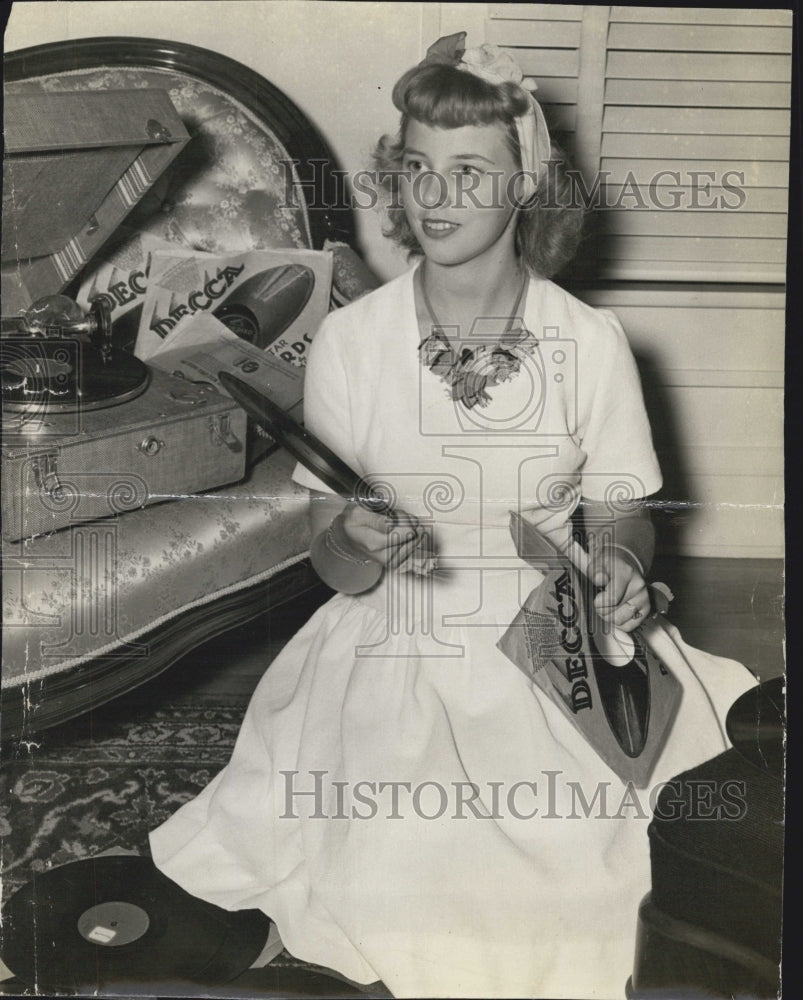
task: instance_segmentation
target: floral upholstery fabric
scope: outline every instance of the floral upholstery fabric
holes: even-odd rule
[[[261,582],[306,555],[309,545],[307,491],[291,482],[294,460],[284,451],[276,451],[258,461],[244,481],[237,485],[92,522],[22,542],[3,544],[4,688],[16,686],[71,669],[99,655],[118,650],[132,650],[140,636],[184,611]]]
[[[380,282],[358,255],[348,244],[327,240],[323,248],[333,253],[332,298],[333,305],[342,306],[379,287]]]

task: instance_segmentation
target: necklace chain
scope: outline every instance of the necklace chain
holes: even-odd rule
[[[424,273],[422,267],[421,274],[420,285],[422,293],[422,298],[425,306],[433,325],[433,334],[437,328],[443,335],[444,331],[443,323],[442,325],[436,315],[427,291]],[[503,335],[509,332],[514,319],[517,315],[528,283],[526,272],[525,273],[512,310],[507,319]]]

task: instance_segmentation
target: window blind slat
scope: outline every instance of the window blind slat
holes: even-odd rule
[[[739,289],[735,297],[732,289],[677,289],[658,286],[649,291],[647,308],[682,310],[694,308],[731,311],[736,301],[740,316],[748,310],[761,310],[770,322],[768,331],[774,339],[776,334],[782,338],[784,333],[784,318],[785,296],[782,290],[757,288]],[[611,305],[632,307],[646,305],[644,291],[633,288],[621,288],[614,291],[600,289],[584,291],[583,296],[585,301],[597,306]],[[722,329],[715,320],[711,328],[715,331]],[[753,313],[756,319],[760,318],[758,313]],[[723,330],[723,335],[727,335],[727,330]]]
[[[680,108],[639,108],[616,106],[608,106],[605,111],[603,122],[603,132],[698,134],[763,135],[789,135],[790,117],[788,112],[767,110]]]
[[[582,21],[583,5],[559,4],[505,3],[490,3],[488,7],[490,18],[495,20],[516,19],[528,19],[537,21],[550,20]]]
[[[641,282],[701,282],[701,271],[707,283],[744,284],[775,284],[783,282],[785,270],[781,265],[756,262],[737,263],[733,261],[719,262],[708,261],[704,266],[701,262],[654,260],[643,262],[635,260],[595,257],[579,257],[573,264],[571,272],[575,278],[594,281]]]
[[[489,22],[488,41],[501,46],[534,46],[564,48],[576,48],[579,43],[581,26],[579,21],[498,20]]]
[[[762,25],[780,27],[791,25],[791,11],[773,10],[725,8],[652,7],[647,11],[640,7],[628,6],[612,6],[610,18],[612,22],[643,22],[647,13],[654,22],[665,23],[731,25]],[[524,7],[524,4],[516,4],[512,6]]]
[[[753,187],[744,187],[745,202],[742,210],[753,213],[758,212],[767,212],[788,213],[788,191],[786,187],[777,189]],[[717,197],[726,193],[712,188],[712,197]],[[732,202],[732,195],[728,195],[728,200]]]
[[[786,213],[775,214],[741,211],[698,212],[677,210],[655,211],[641,209],[625,211],[618,209],[604,209],[599,212],[605,232],[613,234],[662,237],[667,236],[757,238],[785,239],[787,229]],[[625,206],[634,204],[631,196],[624,201]]]
[[[787,55],[791,53],[792,35],[791,27],[775,28],[771,27],[710,25],[696,26],[656,24],[643,22],[638,24],[619,23],[610,25],[608,44],[611,50],[634,49],[638,51],[775,53]]]
[[[676,211],[677,207],[709,213],[734,211],[749,213],[775,213],[786,214],[788,209],[788,194],[786,188],[740,188],[739,192],[705,181],[699,181],[695,187],[688,183],[675,184],[665,176],[660,184],[653,185],[629,185],[610,183],[601,185],[599,194],[595,199],[602,206],[611,206],[627,211],[634,205],[646,205],[657,210]],[[687,171],[678,170],[679,178],[689,180]],[[582,197],[582,192],[578,192],[578,197]]]
[[[743,54],[721,54],[717,52],[708,52],[703,58],[699,54],[676,52],[668,53],[664,52],[608,51],[607,78],[627,78],[648,79],[746,81],[791,82],[791,59],[782,55],[767,55],[755,54],[746,59]]]
[[[614,105],[668,105],[672,106],[789,109],[791,95],[789,85],[764,82],[741,83],[714,81],[669,81],[608,79],[605,94],[606,103]]]
[[[722,177],[726,171],[733,171],[732,176],[743,173],[745,187],[787,188],[790,167],[784,162],[759,162],[751,160],[698,160],[690,161],[682,158],[662,160],[647,160],[620,158],[603,158],[599,167],[611,181],[617,183],[625,183],[630,176],[636,183],[648,185],[655,176],[663,171],[687,171],[691,170],[712,172],[717,177]]]
[[[643,261],[668,261],[709,263],[732,263],[737,264],[758,263],[784,265],[786,257],[786,241],[781,239],[739,239],[708,237],[673,237],[622,235],[617,235],[610,237],[600,237],[595,242],[594,254],[601,258]],[[698,269],[697,280],[703,280],[701,273]]]
[[[688,160],[704,157],[711,159],[742,158],[748,153],[744,137],[740,135],[678,135],[670,133],[644,133],[636,134],[606,133],[602,139],[602,155],[611,157],[642,158],[682,158]],[[750,151],[755,159],[785,161],[789,154],[789,139],[783,136],[753,136],[750,140]]]
[[[539,82],[546,77],[577,77],[579,57],[577,49],[543,49],[535,47],[529,49],[508,47],[518,62],[524,74],[532,76]]]

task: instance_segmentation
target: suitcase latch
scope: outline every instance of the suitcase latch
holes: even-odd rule
[[[239,452],[243,449],[240,441],[234,433],[231,427],[230,414],[225,413],[223,414],[214,414],[209,416],[209,424],[211,437],[214,444],[219,446],[224,445],[234,452]]]
[[[58,452],[47,452],[36,456],[32,460],[32,470],[37,488],[45,493],[52,499],[57,499],[63,488],[58,478],[57,469]]]

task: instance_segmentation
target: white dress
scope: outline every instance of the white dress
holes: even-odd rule
[[[226,909],[260,908],[274,920],[289,952],[365,984],[381,979],[396,996],[604,998],[622,996],[633,965],[638,904],[651,887],[647,831],[652,797],[648,788],[635,798],[562,714],[495,645],[541,575],[518,559],[508,528],[511,509],[548,508],[553,531],[566,521],[581,494],[592,499],[654,493],[661,484],[634,362],[617,318],[584,305],[548,281],[531,281],[523,319],[540,342],[533,359],[516,377],[491,389],[489,406],[468,411],[452,402],[442,381],[419,363],[412,271],[327,318],[314,342],[307,375],[306,424],[350,465],[393,489],[397,504],[431,523],[437,551],[449,570],[428,581],[389,573],[372,592],[354,597],[337,595],[319,609],[270,666],[252,698],[230,763],[201,794],[150,835],[155,864],[185,889]],[[671,627],[658,636],[684,688],[679,715],[653,774],[654,785],[727,749],[721,719],[735,698],[756,682],[741,665],[689,649]],[[298,481],[325,490],[316,478],[298,468]]]

